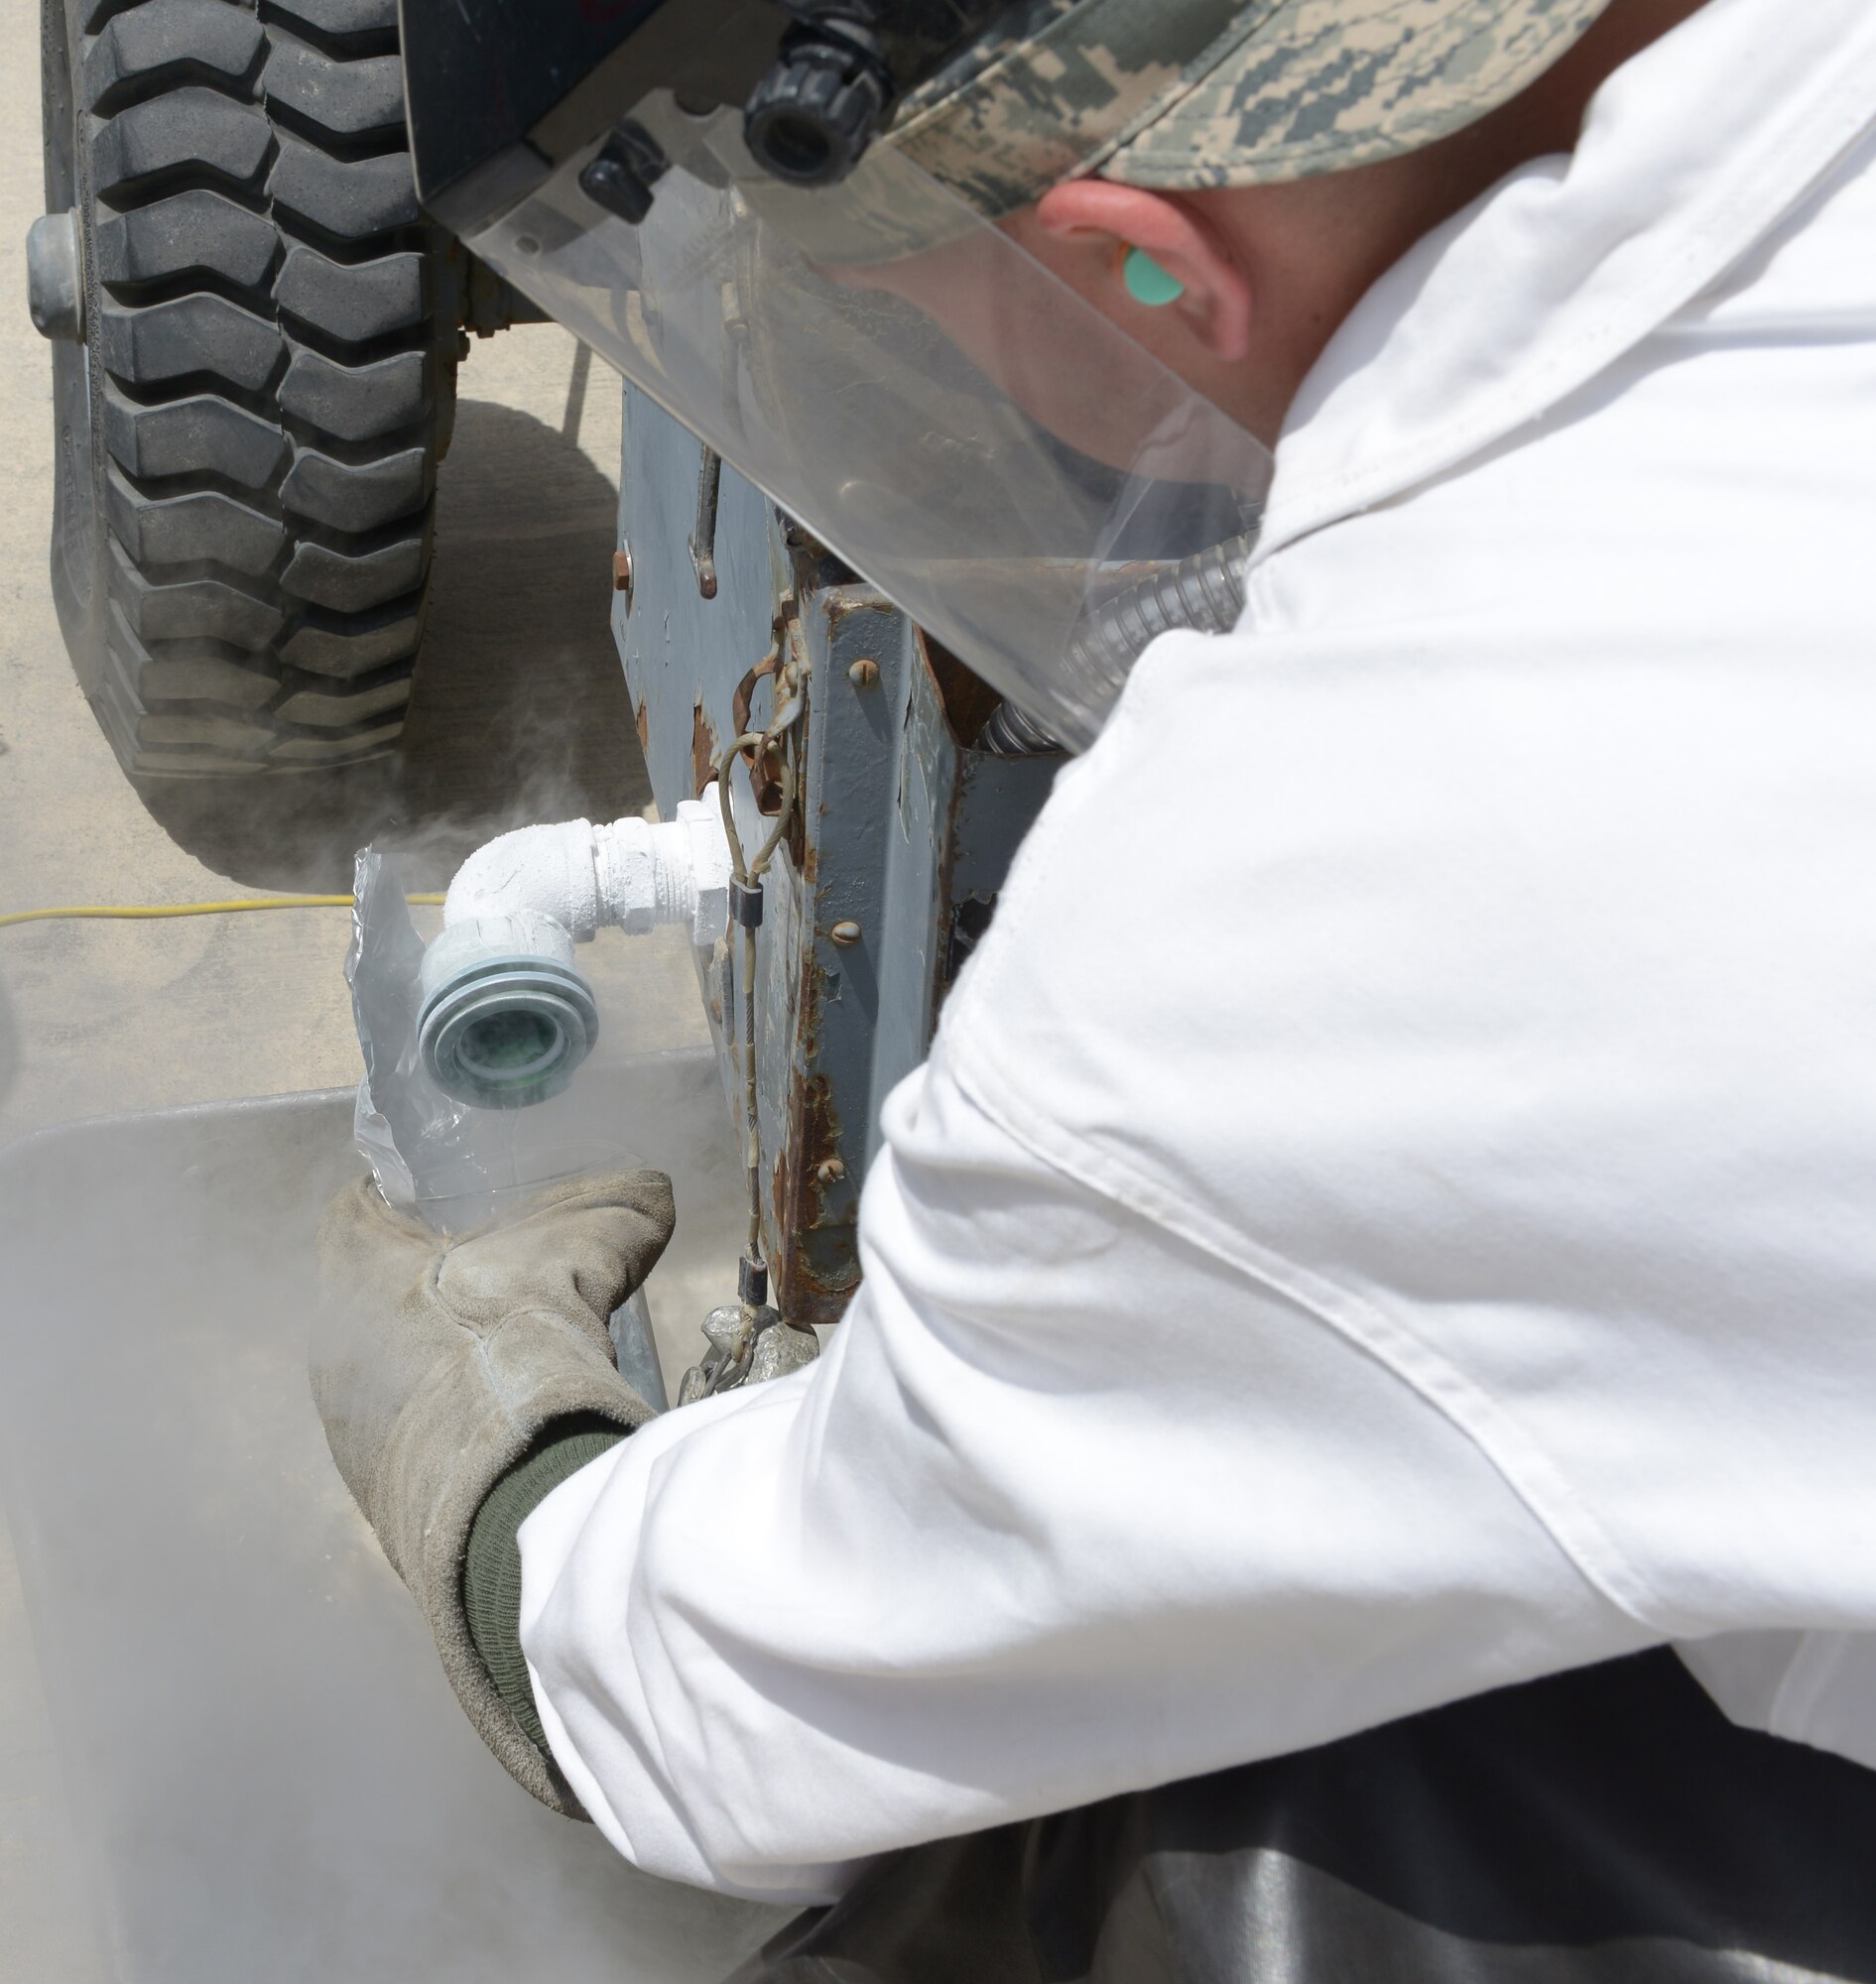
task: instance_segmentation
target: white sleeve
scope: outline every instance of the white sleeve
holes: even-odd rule
[[[1201,1251],[1039,1162],[981,1113],[936,1061],[896,1090],[864,1199],[862,1289],[821,1362],[790,1378],[656,1421],[549,1496],[523,1528],[522,1638],[553,1753],[606,1837],[648,1872],[749,1895],[806,1903],[833,1898],[866,1856],[1321,1742],[1440,1701],[1634,1649],[1651,1637],[1592,1589],[1477,1448],[1419,1394],[1311,1315]]]

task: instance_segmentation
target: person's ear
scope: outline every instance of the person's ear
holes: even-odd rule
[[[1084,246],[1107,260],[1115,297],[1107,312],[1124,323],[1128,312],[1164,308],[1178,312],[1212,357],[1229,362],[1243,359],[1250,350],[1253,299],[1251,282],[1225,243],[1197,211],[1173,195],[1089,178],[1059,185],[1043,196],[1035,210],[1036,224],[1061,241]],[[1124,277],[1124,261],[1129,249],[1140,249],[1182,292],[1166,307],[1141,302],[1131,293]]]

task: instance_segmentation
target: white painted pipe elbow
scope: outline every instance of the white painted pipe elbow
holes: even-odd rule
[[[483,845],[467,858],[450,884],[444,903],[444,928],[492,916],[532,914],[551,918],[577,943],[589,940],[599,927],[612,926],[640,934],[659,925],[686,925],[699,948],[715,943],[727,928],[730,857],[713,787],[704,800],[682,803],[673,821],[653,823],[631,815],[598,827],[583,819],[512,830]]]
[[[597,1038],[597,1006],[573,963],[573,948],[607,925],[640,934],[664,924],[686,927],[696,946],[712,945],[726,930],[732,862],[713,787],[702,801],[682,803],[673,821],[654,823],[633,816],[596,826],[584,819],[513,830],[478,848],[460,867],[445,896],[442,932],[427,949],[423,963],[419,1043],[425,1065],[446,1093],[476,1107],[512,1107],[546,1099],[563,1089]]]

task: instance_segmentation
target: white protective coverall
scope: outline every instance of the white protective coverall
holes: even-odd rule
[[[865,1283],[820,1364],[650,1425],[555,1492],[523,1527],[523,1641],[554,1755],[609,1840],[653,1872],[784,1900],[832,1898],[866,1855],[1303,1747],[1497,1685],[1673,1640],[1733,1717],[1876,1764],[1876,15],[1868,0],[1714,0],[1600,91],[1576,155],[1529,165],[1414,249],[1357,308],[1307,383],[1289,429],[1239,629],[1156,643],[1096,746],[1063,772],[922,1068],[891,1096],[860,1221]]]

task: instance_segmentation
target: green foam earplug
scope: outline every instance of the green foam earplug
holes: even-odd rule
[[[1173,303],[1184,294],[1185,286],[1156,262],[1142,249],[1136,246],[1129,248],[1123,262],[1122,272],[1125,285],[1131,297],[1143,306],[1157,308]]]

